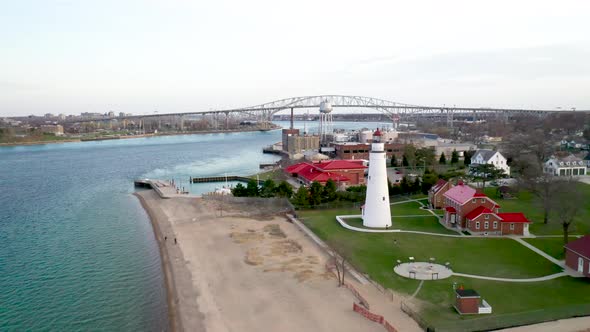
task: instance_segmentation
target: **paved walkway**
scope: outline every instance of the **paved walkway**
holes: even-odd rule
[[[456,276],[470,278],[488,280],[496,281],[511,282],[536,282],[549,280],[569,275],[565,272],[560,272],[554,274],[541,277],[533,278],[518,279],[510,278],[502,278],[490,277],[475,275],[459,273],[453,273],[453,276]]]
[[[511,238],[520,243],[531,250],[542,256],[548,260],[559,266],[563,268],[564,267],[564,263],[547,254],[541,250],[537,248],[525,241],[520,238],[515,237],[511,237]]]
[[[416,231],[403,230],[399,229],[372,229],[362,228],[351,226],[344,221],[344,219],[351,218],[361,218],[363,215],[344,215],[342,216],[336,216],[336,220],[340,223],[341,226],[347,229],[360,232],[371,233],[410,233],[427,235],[431,235],[447,237],[462,237],[461,235],[457,235],[437,233]]]

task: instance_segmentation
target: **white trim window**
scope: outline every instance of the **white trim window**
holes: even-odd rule
[[[493,224],[493,229],[497,229],[498,227],[498,221],[494,221]]]
[[[485,199],[483,198],[482,197],[480,201],[482,204],[485,203]]]
[[[489,223],[490,222],[486,221],[484,223],[484,229],[487,229],[485,230],[489,229]]]
[[[480,228],[480,223],[478,220],[476,223],[476,227],[475,227],[478,231]]]
[[[485,219],[489,219],[489,214],[485,214],[484,217]]]
[[[515,224],[514,223],[510,223],[510,230],[514,230],[515,228]]]
[[[472,203],[476,203],[476,199],[474,199],[476,198],[472,199]]]

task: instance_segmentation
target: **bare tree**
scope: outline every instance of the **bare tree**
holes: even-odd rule
[[[550,214],[555,205],[554,202],[560,191],[564,180],[545,173],[543,172],[540,161],[535,154],[529,154],[519,159],[516,165],[520,168],[519,184],[522,188],[532,193],[538,200],[538,202],[543,211],[543,219],[544,225],[548,223]]]
[[[557,194],[553,202],[552,213],[555,219],[562,225],[564,244],[569,243],[569,234],[570,228],[573,223],[575,218],[581,210],[584,203],[579,193],[575,189],[576,182],[573,179],[568,181],[559,181],[557,189]]]
[[[330,245],[332,248],[332,256],[328,264],[333,265],[336,270],[338,281],[338,287],[343,286],[345,281],[346,268],[345,267],[347,258],[348,248],[345,243],[338,240],[330,241]]]

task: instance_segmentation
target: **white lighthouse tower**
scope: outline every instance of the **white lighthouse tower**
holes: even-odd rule
[[[363,225],[366,227],[383,228],[392,226],[391,217],[391,213],[389,199],[388,184],[386,168],[386,155],[384,145],[381,141],[381,133],[378,128],[373,135],[373,142],[371,146],[369,161],[369,167],[366,198],[364,208],[362,212]]]

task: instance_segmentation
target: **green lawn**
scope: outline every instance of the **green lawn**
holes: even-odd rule
[[[393,266],[397,260],[407,261],[410,256],[415,257],[416,261],[425,261],[434,256],[439,263],[450,262],[452,269],[456,272],[480,275],[511,278],[525,278],[542,276],[560,272],[560,268],[511,239],[493,238],[464,238],[444,237],[406,233],[360,233],[344,229],[335,220],[335,215],[358,214],[358,210],[326,210],[322,211],[301,211],[300,216],[304,223],[321,238],[345,254],[354,266],[385,287],[407,294],[412,294],[420,282],[396,275],[393,271]],[[519,283],[497,282],[465,278],[453,277],[445,280],[425,282],[416,298],[425,301],[421,313],[427,321],[440,327],[446,327],[450,330],[472,329],[476,326],[484,326],[486,330],[525,321],[531,323],[551,317],[558,318],[571,316],[575,313],[579,315],[580,306],[590,298],[590,282],[586,279],[577,279],[566,277],[544,282],[530,283]],[[475,289],[493,306],[494,314],[485,319],[480,316],[458,316],[452,308],[454,297],[452,288],[453,282]],[[408,228],[416,227],[420,221],[413,218],[405,218],[412,220],[407,224]],[[547,315],[538,315],[540,309],[548,310]],[[393,219],[401,225],[404,218]],[[566,308],[565,305],[575,305],[573,309]]]
[[[562,237],[553,237],[549,238],[539,238],[523,239],[527,242],[555,258],[561,260],[565,259],[564,252],[564,241]],[[569,241],[575,240],[575,237],[570,237]]]
[[[501,212],[523,212],[529,220],[534,221],[530,228],[531,233],[539,235],[557,235],[562,234],[562,230],[561,225],[557,222],[553,222],[550,220],[548,224],[543,224],[543,212],[537,198],[529,192],[523,191],[519,193],[517,199],[502,199],[496,196],[496,188],[492,187],[485,190],[486,194],[497,202],[501,207]],[[576,217],[575,221],[570,227],[570,233],[575,234],[586,234],[590,233],[590,203],[584,205]],[[584,197],[584,202],[590,202],[590,185],[582,183],[576,183],[574,190]]]
[[[427,211],[419,209],[421,205],[417,202],[413,201],[409,201],[404,203],[391,205],[391,212],[392,216],[417,215],[432,215]]]

